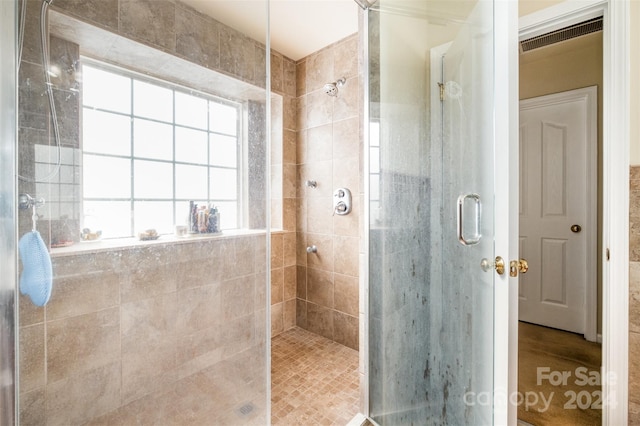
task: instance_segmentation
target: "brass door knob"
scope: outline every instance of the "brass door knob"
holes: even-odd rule
[[[581,232],[581,226],[577,224],[575,224],[570,227],[570,228],[572,232],[577,233]]]
[[[517,277],[519,271],[522,275],[523,274],[527,272],[529,268],[528,266],[528,262],[524,259],[519,259],[521,260],[514,260],[510,262],[510,276],[513,277]]]
[[[496,271],[499,275],[503,275],[505,271],[505,263],[503,259],[499,256],[498,255],[495,259],[495,261],[494,266]]]
[[[484,258],[481,262],[481,267],[483,271],[487,272],[493,268],[494,268],[499,275],[503,275],[505,271],[505,262],[502,257],[498,256],[495,258],[495,262],[492,262],[488,259]]]

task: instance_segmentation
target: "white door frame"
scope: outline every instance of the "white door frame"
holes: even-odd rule
[[[495,193],[501,195],[495,197],[494,206],[495,217],[494,238],[495,256],[501,256],[507,263],[518,258],[519,235],[518,200],[517,196],[519,189],[519,162],[518,121],[519,111],[518,80],[518,0],[497,1],[501,4],[494,8],[494,34],[498,35],[494,40],[494,126],[495,132],[494,167]],[[509,278],[508,274],[496,275],[494,289],[494,412],[493,425],[516,425],[517,421],[517,373],[518,347],[517,343],[518,319],[518,278]]]
[[[629,133],[630,118],[629,105],[630,78],[629,71],[629,2],[625,0],[568,0],[557,5],[523,17],[519,21],[519,39],[525,39],[594,17],[604,16],[603,37],[603,251],[603,277],[603,336],[602,357],[603,425],[618,425],[627,424],[628,410],[628,307],[629,284],[628,280],[629,254],[628,244],[629,238],[628,214],[629,210],[629,154],[630,150]],[[517,359],[510,359],[510,373],[517,376]],[[509,424],[516,424],[516,418],[510,415]],[[510,347],[518,344],[510,341]],[[517,137],[511,143],[517,143]]]

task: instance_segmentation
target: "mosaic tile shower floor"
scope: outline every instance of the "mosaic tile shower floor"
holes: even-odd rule
[[[359,395],[358,352],[347,347],[315,334],[299,328],[294,328],[277,336],[272,339],[272,398],[271,419],[273,425],[345,425],[359,412]]]

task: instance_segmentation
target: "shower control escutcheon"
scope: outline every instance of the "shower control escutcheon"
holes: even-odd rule
[[[352,198],[350,190],[346,188],[339,188],[334,191],[333,196],[333,205],[334,213],[340,215],[345,215],[351,212],[352,204]]]

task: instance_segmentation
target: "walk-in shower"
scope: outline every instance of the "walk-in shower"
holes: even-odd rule
[[[37,230],[51,259],[51,298],[18,294],[17,397],[20,424],[78,424],[83,423],[130,424],[147,422],[210,424],[267,423],[269,412],[269,274],[271,212],[280,200],[270,196],[270,131],[282,128],[282,118],[271,120],[270,109],[281,110],[282,97],[271,98],[266,79],[270,59],[266,45],[180,2],[108,1],[88,5],[62,1],[2,2],[3,20],[9,2],[16,8],[9,14],[20,27],[20,43],[14,40],[14,53],[21,49],[20,64],[11,64],[18,74],[16,150],[11,161],[19,167],[13,179],[24,200],[47,200],[37,211]],[[222,229],[203,227],[196,232],[177,232],[189,223],[189,206],[206,206],[195,212],[198,220],[214,213]],[[17,194],[12,204],[18,218],[13,223],[14,236],[33,235],[33,209],[18,210]],[[16,276],[29,276],[30,255],[21,249],[21,267]],[[257,20],[267,34],[267,1]]]
[[[363,218],[363,179],[360,153],[361,142],[362,104],[359,100],[362,83],[362,40],[359,34],[353,34],[310,53],[295,63],[297,115],[293,119],[296,143],[284,146],[284,155],[291,163],[286,165],[283,191],[291,196],[293,223],[285,224],[285,229],[295,229],[295,243],[283,241],[284,249],[291,248],[293,256],[284,255],[284,291],[280,290],[280,273],[272,274],[272,317],[274,369],[272,419],[275,424],[299,424],[306,417],[309,423],[318,424],[331,420],[336,424],[345,424],[357,413],[360,399],[357,385],[361,378],[361,372],[353,361],[357,359],[360,348],[361,300],[359,295],[361,246],[360,231]],[[294,324],[280,321],[278,311],[282,305],[286,308],[289,296],[294,298]],[[288,342],[308,339],[300,336],[312,336],[316,343],[311,348],[301,341],[294,350],[282,353]],[[319,380],[332,389],[333,395],[318,391]],[[330,347],[336,352],[329,362],[323,349]],[[289,287],[288,277],[295,277],[294,287]],[[280,379],[291,375],[297,376],[293,381]],[[322,370],[328,374],[324,377],[314,372]],[[304,414],[312,407],[315,415]]]
[[[17,211],[18,193],[48,200],[38,213],[38,228],[52,257],[53,289],[47,305],[40,308],[15,292],[17,281],[0,293],[9,308],[17,295],[19,316],[7,309],[5,319],[20,336],[2,335],[4,348],[16,343],[17,377],[3,381],[3,407],[13,407],[14,385],[21,424],[142,423],[267,424],[270,407],[270,334],[297,326],[362,353],[358,374],[369,415],[380,424],[415,423],[430,417],[443,424],[491,423],[490,406],[465,404],[469,392],[483,392],[492,386],[492,305],[493,276],[480,268],[482,258],[492,260],[492,181],[483,168],[493,168],[493,148],[486,145],[494,129],[492,95],[492,77],[492,2],[467,2],[453,12],[440,2],[410,2],[434,9],[394,14],[405,1],[371,6],[367,1],[356,1],[366,15],[362,30],[301,61],[289,60],[263,43],[179,1],[52,2],[47,13],[49,60],[43,60],[39,28],[43,7],[39,0],[26,2],[24,45],[18,79],[19,100],[10,73],[0,75],[3,111],[14,109],[13,120],[2,119],[1,188],[12,200],[2,199],[0,259],[9,260],[8,274],[18,278],[17,237],[32,229],[31,213]],[[488,237],[464,247],[455,238],[452,201],[465,194],[478,194],[483,213],[460,221]],[[20,8],[0,1],[2,69],[17,70],[17,24]],[[222,233],[184,232],[191,205],[219,207]],[[352,195],[352,212],[332,215],[333,191],[347,187]],[[103,232],[94,240],[81,240],[89,217]],[[159,229],[157,240],[140,239],[139,230]],[[12,371],[11,359],[1,358],[2,370]],[[268,0],[261,21],[266,34]],[[47,62],[64,72],[50,75]],[[5,56],[5,40],[11,40],[11,54]],[[45,94],[53,93],[54,114]],[[59,162],[60,172],[45,180]]]

